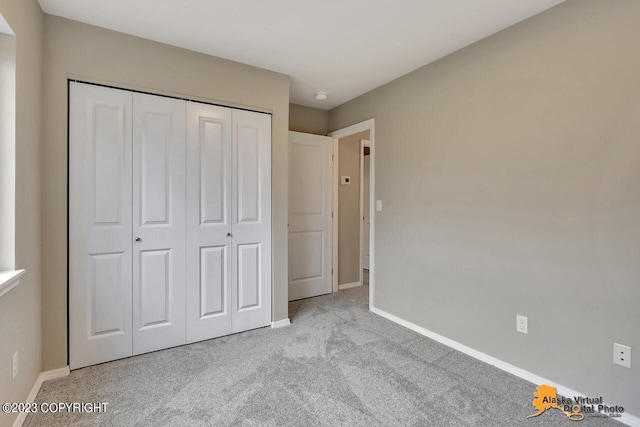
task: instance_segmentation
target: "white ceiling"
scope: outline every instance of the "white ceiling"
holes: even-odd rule
[[[291,76],[290,102],[324,109],[330,109],[409,72],[564,1],[561,0],[210,0],[39,0],[43,10],[47,13],[283,73]],[[312,95],[317,91],[326,91],[330,95],[326,101],[316,101]]]

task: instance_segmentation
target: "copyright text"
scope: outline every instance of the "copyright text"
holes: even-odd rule
[[[68,402],[38,403],[2,403],[2,412],[7,413],[103,413],[107,411],[107,406],[110,404],[105,402],[97,403]]]

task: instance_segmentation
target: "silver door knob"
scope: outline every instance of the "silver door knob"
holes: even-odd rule
[[[140,242],[143,240],[139,237],[136,237],[135,240],[136,242]]]
[[[231,237],[232,235],[232,233],[228,232],[227,235],[227,237]]]

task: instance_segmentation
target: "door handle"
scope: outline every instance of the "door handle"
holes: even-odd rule
[[[227,232],[227,237],[232,237],[232,233],[231,232]]]
[[[137,242],[142,242],[142,239],[140,237],[136,237],[135,240]]]

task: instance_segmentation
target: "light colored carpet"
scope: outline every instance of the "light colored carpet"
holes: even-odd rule
[[[291,327],[277,329],[265,328],[73,371],[68,377],[46,382],[37,397],[37,402],[108,402],[107,412],[99,414],[38,414],[27,417],[26,426],[273,426],[589,426],[622,426],[611,420],[590,418],[576,424],[556,410],[550,410],[536,418],[526,419],[534,410],[531,403],[535,386],[421,336],[369,312],[367,308],[368,287],[364,286],[320,297],[292,302],[290,306]]]

